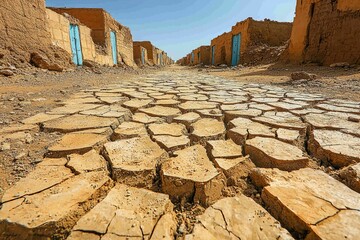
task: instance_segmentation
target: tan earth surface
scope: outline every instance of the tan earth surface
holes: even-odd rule
[[[358,239],[360,226],[360,92],[357,84],[360,75],[356,69],[340,70],[309,66],[303,68],[322,77],[312,82],[288,83],[293,67],[271,68],[267,66],[232,69],[171,67],[134,73],[108,70],[98,75],[81,70],[60,74],[38,73],[1,79],[0,97],[0,239],[153,239],[207,239]]]

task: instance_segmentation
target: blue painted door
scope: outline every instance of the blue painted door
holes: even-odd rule
[[[116,65],[118,63],[117,58],[117,46],[116,33],[113,31],[110,32],[110,37],[112,50],[113,64]]]
[[[191,62],[193,65],[194,61],[194,53],[192,51],[191,56]]]
[[[202,63],[201,62],[201,53],[199,51],[198,56],[198,64]]]
[[[215,46],[212,46],[212,50],[211,48],[212,54],[212,65],[215,65]]]
[[[72,53],[73,61],[75,64],[79,66],[83,64],[82,50],[81,47],[80,34],[78,25],[71,24],[70,27],[70,40]]]
[[[145,50],[144,49],[140,49],[142,50],[141,53],[141,60],[143,65],[145,65]]]
[[[231,65],[233,66],[237,66],[239,64],[240,60],[240,53],[241,39],[241,35],[239,34],[234,36],[233,35],[232,44],[232,60]]]

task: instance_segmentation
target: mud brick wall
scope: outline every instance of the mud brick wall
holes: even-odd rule
[[[192,51],[194,54],[194,65],[201,64],[205,65],[209,65],[210,63],[210,46],[202,46]],[[199,55],[200,53],[200,57],[199,59]]]
[[[232,35],[241,34],[240,61],[241,64],[246,64],[255,62],[255,59],[252,59],[253,53],[248,52],[256,46],[264,46],[272,47],[284,45],[290,38],[292,29],[292,23],[271,21],[272,20],[257,21],[251,18],[248,18],[232,27]],[[257,59],[262,59],[261,52],[257,55]],[[267,54],[264,52],[265,56]]]
[[[186,58],[185,65],[190,65],[191,59],[191,54],[187,54]]]
[[[241,53],[245,52],[248,47],[249,44],[250,46],[250,38],[249,27],[253,21],[251,18],[249,18],[245,20],[237,23],[237,24],[232,27],[232,32],[231,30],[232,36],[236,35],[241,34],[241,38],[240,51]],[[242,64],[242,58],[240,53],[240,61]],[[230,44],[232,45],[232,38]],[[232,49],[232,46],[229,47]],[[230,60],[231,62],[231,57]]]
[[[150,41],[144,41],[138,42],[140,41],[137,41],[133,42],[134,47],[136,46],[140,46],[144,47],[147,51],[148,60],[150,65],[154,65],[157,61],[156,56],[156,50],[155,48]]]
[[[132,54],[134,54],[134,58],[135,62],[138,66],[142,66],[148,64],[148,54],[146,48],[145,48],[138,44],[134,44],[133,49],[134,53]],[[142,63],[142,52],[143,50],[145,54],[144,59],[145,57],[145,64]]]
[[[183,66],[187,65],[187,57],[183,57],[180,61],[179,63]]]
[[[65,13],[70,15],[74,17],[80,21],[81,23],[85,25],[92,30],[91,35],[93,40],[97,45],[106,46],[105,29],[105,16],[102,9],[87,9],[67,8],[48,8],[60,14],[64,14]]]
[[[69,29],[70,21],[65,17],[49,9],[46,9],[47,20],[49,32],[51,33],[51,38],[52,44],[57,46],[65,50],[70,54],[72,54],[71,49],[70,38]]]
[[[161,65],[164,63],[161,63],[161,56],[163,60],[164,59],[163,55],[163,51],[160,49],[156,48],[156,49],[155,53],[156,51],[156,56],[157,56],[156,58],[157,62],[156,60],[156,65]]]
[[[84,60],[90,60],[98,63],[104,65],[111,65],[108,63],[112,63],[112,57],[110,56],[102,57],[101,54],[97,53],[96,50],[95,44],[91,35],[91,29],[83,25],[79,25],[80,37],[81,44],[83,56]]]
[[[233,33],[229,32],[221,35],[215,38],[211,41],[211,46],[215,46],[215,51],[214,60],[215,58],[214,64],[216,65],[225,64],[229,65],[231,64],[231,60],[232,54],[231,55],[232,45],[232,34]]]
[[[136,67],[136,65],[134,61],[133,48],[133,40],[131,32],[129,28],[122,25],[112,18],[110,14],[104,11],[105,17],[105,29],[106,43],[110,43],[110,31],[114,31],[116,32],[117,44],[118,58],[119,62],[123,61],[122,62],[131,67]],[[108,47],[111,53],[111,45],[109,44]]]
[[[288,50],[285,58],[288,62],[297,63],[305,63],[309,62],[318,63],[324,65],[328,65],[339,62],[347,62],[351,64],[360,64],[360,43],[359,45],[360,33],[359,29],[360,23],[360,1],[348,0],[297,0],[296,14],[294,25]]]
[[[82,49],[83,59],[86,60],[90,60],[98,63],[102,65],[113,65],[112,54],[102,54],[96,51],[96,47],[91,34],[92,30],[86,26],[79,24],[79,21],[73,22],[66,17],[50,9],[47,9],[47,19],[49,30],[51,33],[51,38],[53,45],[60,47],[65,50],[72,56],[69,30],[71,23],[77,24],[79,27],[81,45]]]
[[[163,63],[164,65],[168,65],[169,64],[169,60],[167,55],[168,54],[164,52],[163,55]]]
[[[0,64],[12,64],[18,67],[25,67],[30,65],[30,59],[31,53],[37,52],[43,54],[49,58],[51,62],[62,61],[62,65],[69,65],[70,56],[64,51],[53,46],[51,42],[51,34],[48,30],[46,23],[46,15],[45,0],[2,0],[0,6]]]
[[[253,46],[257,46],[265,44],[271,47],[284,45],[290,38],[292,29],[292,23],[284,22],[280,22],[268,20],[262,21],[257,21],[250,19],[248,32],[249,32],[249,40],[247,47]]]
[[[111,15],[102,9],[94,8],[90,9],[78,8],[50,8],[53,10],[61,14],[66,13],[80,20],[80,22],[86,26],[91,29],[91,35],[93,40],[96,45],[102,46],[102,49],[105,49],[105,52],[98,51],[97,61],[105,63],[112,65],[112,60],[108,62],[108,57],[111,56],[112,52],[110,40],[110,31],[115,31],[117,39],[118,63],[122,62],[131,67],[135,67],[133,52],[133,41],[130,29],[120,24],[115,20],[111,16]]]

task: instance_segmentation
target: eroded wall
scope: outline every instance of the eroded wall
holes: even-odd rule
[[[229,32],[221,35],[211,41],[211,46],[215,46],[215,49],[214,60],[215,58],[214,65],[226,64],[229,65],[231,64],[231,58],[232,54],[231,53],[232,38],[232,34],[233,33]]]
[[[271,47],[281,46],[285,44],[290,38],[292,29],[292,23],[272,21],[267,19],[263,21],[257,21],[251,18],[248,18],[232,27],[232,34],[234,35],[241,34],[240,61],[241,64],[247,64],[255,62],[262,58],[261,56],[262,52],[259,52],[256,60],[252,58],[253,53],[249,52],[256,47],[264,46],[270,50]],[[264,56],[269,54],[265,54],[266,51],[264,51]],[[278,60],[275,57],[274,60]]]
[[[105,17],[105,30],[106,42],[110,44],[110,31],[116,31],[117,45],[118,57],[119,61],[120,61],[126,64],[127,66],[136,67],[136,65],[134,61],[133,48],[133,40],[131,32],[129,28],[122,25],[112,18],[110,14],[104,11]],[[109,46],[109,50],[111,51],[111,46]]]
[[[79,27],[80,37],[83,59],[93,61],[101,65],[105,65],[109,66],[113,64],[112,54],[107,54],[96,50],[96,45],[93,40],[92,30],[86,26],[81,24],[79,20],[69,15],[66,17],[63,15],[56,12],[51,9],[47,9],[47,20],[50,33],[51,31],[51,36],[52,44],[57,46],[67,51],[72,56],[69,30],[70,32],[70,24],[77,24]]]
[[[45,0],[2,0],[0,6],[0,64],[11,64],[17,67],[25,67],[30,65],[31,53],[39,53],[49,58],[50,62],[58,62],[65,66],[70,64],[70,56],[64,51],[52,45],[51,38],[51,34],[48,30],[46,22],[46,15]]]
[[[292,23],[284,22],[280,22],[268,20],[260,21],[251,20],[249,23],[249,37],[248,42],[249,42],[248,46],[258,46],[264,44],[271,47],[284,45],[290,38],[292,29]]]
[[[104,13],[102,9],[90,8],[89,9],[85,8],[48,8],[60,14],[64,14],[65,13],[70,15],[74,17],[80,21],[83,24],[92,30],[91,33],[92,38],[94,42],[98,45],[104,46],[106,45],[105,32],[105,17]]]
[[[65,17],[49,9],[46,9],[48,27],[49,31],[51,34],[51,38],[52,44],[57,46],[65,50],[70,54],[72,54],[71,49],[70,38],[69,29],[70,21]]]
[[[210,46],[202,46],[192,51],[194,54],[194,63],[192,64],[196,65],[198,64],[209,65],[210,63]]]
[[[139,66],[143,66],[147,64],[148,64],[148,54],[146,48],[145,48],[138,44],[134,44],[133,50],[134,52],[134,57],[135,63]],[[143,65],[142,58],[142,53],[144,50],[144,59],[145,63]]]
[[[54,11],[61,14],[65,13],[70,15],[74,17],[87,27],[91,29],[91,35],[93,42],[97,45],[96,48],[97,53],[96,56],[96,61],[108,65],[113,65],[112,56],[112,49],[110,39],[110,32],[112,31],[116,32],[117,50],[117,57],[119,64],[123,63],[127,65],[132,67],[136,67],[136,64],[134,63],[133,48],[133,41],[130,29],[122,25],[112,18],[111,15],[102,9],[93,8],[89,9],[85,8],[50,8]]]
[[[360,23],[360,2],[352,0],[297,0],[296,15],[295,19],[288,51],[286,56],[286,60],[293,63],[306,63],[311,62],[326,65],[339,62],[347,62],[351,64],[360,64],[360,43],[359,45],[360,33],[359,29]]]
[[[140,46],[144,47],[147,51],[148,59],[150,65],[153,65],[157,63],[156,50],[155,48],[150,41],[144,41],[138,42],[140,41],[136,41],[132,43],[134,44],[132,45],[136,46]]]

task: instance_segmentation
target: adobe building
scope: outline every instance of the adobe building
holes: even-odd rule
[[[0,65],[6,65],[11,64],[18,68],[30,66],[32,64],[42,68],[59,71],[64,67],[71,66],[71,55],[62,49],[52,45],[51,36],[46,23],[46,9],[44,0],[2,0],[0,7]],[[42,61],[38,62],[34,62],[35,58]]]
[[[166,52],[163,52],[163,65],[169,65],[169,60]]]
[[[135,67],[133,52],[133,42],[131,33],[129,28],[122,25],[112,18],[105,10],[96,8],[92,9],[82,8],[48,8],[51,10],[59,14],[67,16],[69,15],[78,20],[83,25],[88,28],[85,28],[75,24],[66,22],[62,20],[55,24],[60,24],[64,34],[66,27],[69,27],[69,35],[80,36],[79,38],[81,43],[80,49],[72,50],[73,57],[77,51],[82,51],[79,56],[83,55],[83,58],[89,60],[105,65],[110,65],[125,64],[131,67]],[[55,29],[54,21],[51,21],[54,14],[50,14],[50,28]],[[83,45],[93,45],[91,41],[95,44],[95,52],[94,50],[94,46],[86,46],[86,48],[82,48]],[[91,39],[87,37],[86,40],[84,36],[89,34],[90,32]],[[55,38],[53,41],[57,41],[61,42],[61,40]],[[69,36],[62,36],[63,40],[67,38]],[[53,39],[55,35],[53,34]]]
[[[253,47],[258,46],[265,45],[269,47],[272,47],[284,45],[289,39],[291,34],[292,23],[272,21],[271,20],[257,21],[251,18],[249,18],[241,22],[238,22],[234,27],[233,25],[231,32],[224,33],[211,41],[211,48],[210,53],[211,59],[211,63],[215,65],[224,64],[231,66],[235,66],[239,64],[243,64],[251,61],[251,54],[248,54],[248,50]]]
[[[193,54],[188,54],[186,57],[186,65],[190,65],[191,63],[191,55]]]
[[[296,64],[309,62],[316,63],[323,65],[330,65],[334,63],[345,62],[352,64],[360,64],[360,10],[360,0],[336,0],[332,1],[326,0],[297,0],[296,13],[290,41],[288,51],[284,56],[287,61]]]
[[[161,66],[164,65],[163,58],[163,51],[160,49],[159,48],[155,48],[156,56],[156,61],[157,59],[156,64],[157,65]]]
[[[232,34],[231,32],[227,32],[211,40],[211,64],[214,65],[220,65],[222,64],[231,65],[231,50],[232,38]]]
[[[139,66],[144,66],[148,64],[149,64],[148,55],[147,49],[139,44],[134,42],[133,47],[133,51],[135,63]]]
[[[134,47],[135,45],[139,45],[143,47],[147,50],[148,60],[150,65],[154,65],[157,64],[156,47],[149,41],[135,41],[134,43]]]
[[[194,60],[193,64],[196,65],[200,64],[205,65],[209,65],[210,63],[210,46],[202,46],[198,48],[192,51],[192,52],[194,56]]]

